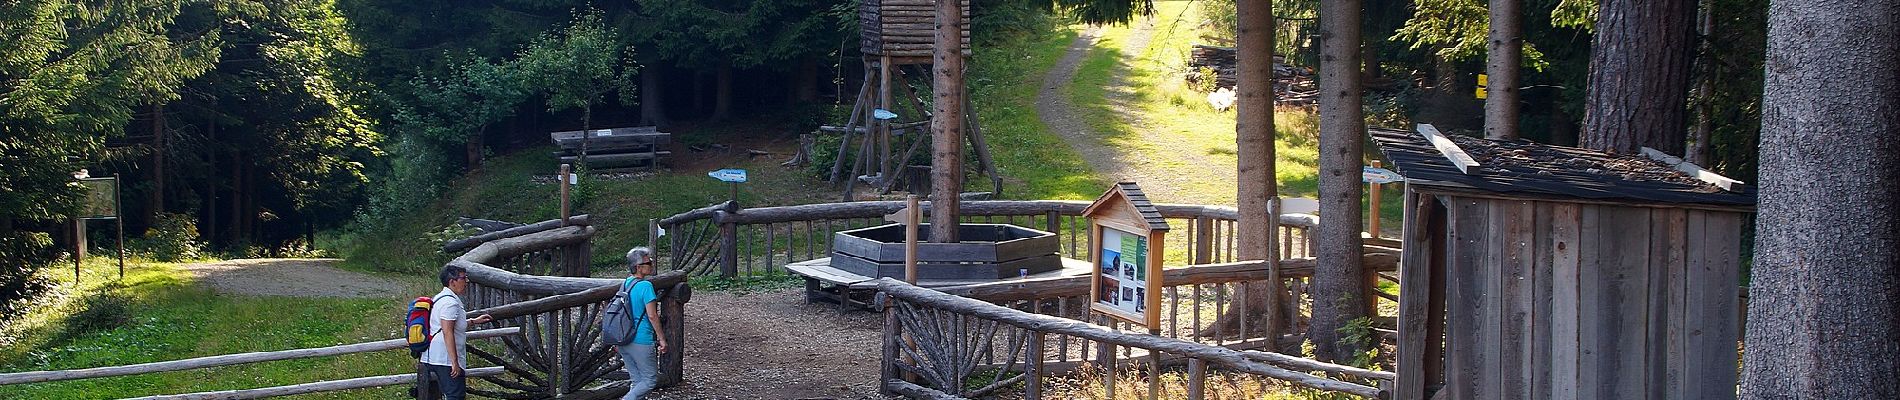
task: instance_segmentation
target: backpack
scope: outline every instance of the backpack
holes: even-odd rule
[[[625,345],[632,342],[637,334],[640,323],[644,322],[647,316],[642,312],[638,318],[629,318],[633,313],[633,307],[630,303],[630,291],[637,281],[634,277],[628,278],[604,311],[600,341],[605,344],[617,346]]]
[[[435,334],[440,332],[439,328],[436,332],[427,332],[432,309],[436,299],[432,297],[419,297],[411,302],[406,315],[404,328],[407,344],[412,356],[419,359],[421,355],[427,351]]]

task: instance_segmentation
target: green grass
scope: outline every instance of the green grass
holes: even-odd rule
[[[1000,174],[1005,176],[1005,197],[1016,199],[1053,199],[1092,200],[1101,194],[1111,182],[1094,171],[1077,152],[1043,124],[1035,107],[1036,97],[1044,75],[1062,56],[1078,33],[1072,29],[1065,29],[1043,37],[1026,38],[1008,45],[976,48],[971,61],[969,78],[978,115]]]
[[[1183,78],[1190,48],[1198,41],[1199,7],[1191,2],[1156,2],[1155,29],[1145,49],[1128,49],[1135,28],[1124,26],[1103,27],[1102,38],[1081,65],[1066,94],[1080,110],[1084,122],[1101,135],[1099,144],[1142,155],[1146,160],[1141,167],[1148,176],[1194,176],[1208,170],[1233,171],[1237,166],[1234,111],[1215,110],[1205,102],[1206,95],[1193,89]],[[1276,174],[1280,197],[1317,197],[1318,117],[1312,108],[1281,107],[1274,113]],[[1219,179],[1200,179],[1185,183],[1179,190],[1192,200],[1176,201],[1209,204],[1235,204],[1236,194],[1235,182]],[[1399,225],[1402,192],[1398,185],[1385,185],[1382,197],[1383,230],[1394,231]],[[1150,139],[1140,132],[1160,133],[1165,140]],[[1378,157],[1377,152],[1368,142],[1367,156]]]
[[[593,261],[597,270],[623,271],[621,258],[628,247],[647,245],[647,222],[729,199],[730,186],[706,176],[707,171],[718,168],[742,168],[748,170],[749,181],[740,185],[740,204],[749,207],[835,201],[838,192],[802,169],[779,167],[782,156],[747,158],[742,147],[728,152],[697,153],[682,148],[675,153],[674,162],[716,166],[689,169],[661,169],[656,173],[617,178],[584,177],[572,193],[573,214],[589,214],[597,233],[593,241]],[[431,273],[452,257],[438,251],[442,242],[429,234],[451,228],[460,216],[529,223],[559,218],[559,187],[547,179],[535,179],[535,175],[550,175],[558,171],[558,162],[549,154],[551,146],[525,149],[489,160],[482,168],[456,179],[445,196],[410,214],[386,229],[329,233],[318,241],[347,260],[342,267],[353,270]],[[686,127],[675,134],[715,143],[727,143],[737,140],[760,140],[742,137],[747,132],[783,130],[763,127],[777,121],[758,122]],[[710,158],[723,161],[703,162],[697,158]]]
[[[3,331],[8,343],[0,349],[0,371],[60,370],[141,363],[245,352],[283,350],[375,341],[396,337],[401,299],[327,299],[222,295],[192,285],[188,275],[165,263],[129,262],[125,280],[116,280],[116,268],[104,262],[89,264],[80,285],[74,286],[69,269],[47,271],[60,285],[38,308]],[[0,399],[94,399],[266,387],[329,380],[413,372],[413,361],[402,350],[373,353],[262,363],[197,370],[10,386],[0,393]],[[398,387],[309,395],[301,398],[396,398],[405,388]]]

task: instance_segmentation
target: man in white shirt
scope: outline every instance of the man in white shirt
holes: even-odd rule
[[[426,379],[435,383],[436,392],[451,400],[465,400],[466,380],[464,369],[466,365],[465,348],[468,325],[486,323],[492,320],[491,316],[484,314],[471,319],[464,319],[465,309],[459,297],[467,289],[468,279],[466,269],[456,265],[447,265],[438,276],[445,288],[434,297],[428,330],[434,333],[427,351],[420,358]],[[436,398],[432,393],[429,398]]]

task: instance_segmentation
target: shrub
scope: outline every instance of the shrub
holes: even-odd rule
[[[69,318],[66,328],[68,336],[75,336],[81,334],[111,329],[127,324],[131,319],[131,298],[117,291],[108,290],[95,295],[85,297],[79,305],[80,309]]]
[[[154,218],[153,224],[139,241],[134,244],[135,248],[157,261],[170,262],[197,259],[202,257],[203,245],[199,240],[199,231],[195,224],[195,217],[188,214],[158,213]]]
[[[18,231],[0,234],[0,326],[22,314],[38,296],[52,286],[45,277],[38,275],[39,270],[54,260],[51,237],[44,232],[23,232]]]

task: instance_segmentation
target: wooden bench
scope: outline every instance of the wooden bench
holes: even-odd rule
[[[567,131],[551,132],[550,137],[560,149],[553,153],[562,163],[577,164],[584,140],[586,144],[588,165],[593,168],[612,168],[645,165],[652,168],[657,166],[661,157],[670,156],[671,152],[662,149],[671,144],[671,134],[657,131],[655,126],[600,129],[585,131]]]

